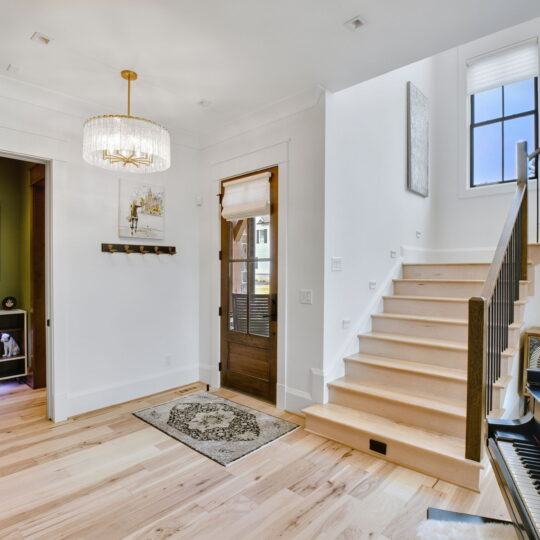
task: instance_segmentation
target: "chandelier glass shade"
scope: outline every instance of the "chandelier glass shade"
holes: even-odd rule
[[[164,171],[170,167],[170,134],[164,127],[150,120],[131,115],[130,98],[130,90],[131,81],[137,79],[137,74],[131,71],[124,70],[121,76],[128,81],[128,108],[127,115],[110,115],[98,116],[87,119],[84,125],[83,136],[83,157],[85,161],[93,165],[110,170],[119,171],[127,171],[137,173],[148,173]]]

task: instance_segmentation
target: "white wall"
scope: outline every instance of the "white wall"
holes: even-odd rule
[[[433,197],[424,198],[407,190],[406,90],[407,81],[411,81],[431,100],[435,83],[434,59],[428,59],[389,73],[327,97],[327,168],[325,188],[325,321],[324,367],[327,381],[340,375],[343,355],[358,350],[357,333],[369,327],[369,315],[377,309],[377,301],[384,290],[391,290],[391,278],[396,277],[400,267],[402,246],[421,248],[432,245],[433,237],[432,224],[435,217],[432,211]],[[343,269],[340,273],[331,270],[331,257],[342,257]],[[343,318],[351,321],[349,328],[343,328]],[[377,281],[375,289],[369,289],[369,281]],[[391,258],[391,251],[396,252],[396,258]]]
[[[436,256],[453,260],[467,258],[476,259],[480,256],[488,261],[497,242],[515,190],[515,185],[476,188],[468,189],[468,129],[465,64],[467,59],[485,53],[540,35],[540,19],[535,19],[526,23],[510,28],[443,53],[434,57],[436,72],[433,114],[432,153],[436,225],[434,246],[441,250]],[[530,182],[532,200],[536,198],[535,183]],[[534,215],[531,215],[530,232],[534,230]],[[531,213],[536,207],[531,204]]]
[[[324,290],[323,284],[324,170],[324,134],[325,108],[319,92],[311,98],[315,101],[299,107],[296,113],[288,110],[286,104],[279,109],[286,112],[285,116],[274,109],[265,112],[263,122],[256,127],[243,120],[212,136],[202,154],[203,172],[200,191],[204,198],[200,224],[201,246],[201,312],[200,323],[201,379],[219,385],[219,319],[217,315],[219,303],[219,206],[217,196],[220,179],[279,164],[279,273],[278,296],[278,381],[277,404],[282,408],[297,411],[314,401],[320,401],[323,387],[322,366]],[[299,289],[313,289],[313,305],[299,305]]]
[[[148,177],[151,182],[165,185],[167,213],[164,245],[177,245],[177,256],[108,255],[100,252],[101,242],[117,242],[118,175],[85,164],[81,157],[82,121],[88,115],[102,112],[89,105],[6,78],[0,78],[0,152],[9,152],[51,160],[52,181],[50,194],[52,254],[52,329],[48,335],[54,346],[54,420],[61,420],[73,414],[106,406],[198,380],[198,312],[199,254],[198,217],[194,197],[199,170],[199,151],[185,144],[179,147],[180,137],[175,138],[171,170]],[[141,176],[125,174],[135,180]]]

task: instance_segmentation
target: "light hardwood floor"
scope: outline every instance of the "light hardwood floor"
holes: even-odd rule
[[[504,519],[509,519],[499,490],[490,471],[484,477],[480,495],[369,456],[300,429],[226,468],[215,463],[133,416],[133,411],[174,399],[200,387],[194,385],[75,417],[57,425],[45,420],[45,392],[13,384],[0,386],[0,538],[93,539],[105,540],[174,538],[235,540],[284,538],[321,539],[413,539],[416,525],[424,518],[427,507],[431,506]],[[222,389],[216,394],[274,415],[300,423],[302,418],[248,397]]]

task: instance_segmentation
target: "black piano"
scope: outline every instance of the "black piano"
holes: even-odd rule
[[[527,387],[530,395],[529,412],[522,418],[515,420],[496,420],[488,419],[488,454],[508,508],[516,527],[516,531],[524,539],[540,540],[540,370],[527,370]]]

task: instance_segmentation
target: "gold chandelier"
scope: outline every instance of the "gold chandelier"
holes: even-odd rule
[[[137,80],[138,74],[129,70],[122,70],[121,75],[127,82],[128,87],[127,104],[127,115],[107,115],[92,117],[85,121],[83,133],[83,157],[86,162],[96,166],[115,171],[121,170],[139,173],[148,173],[164,171],[170,167],[170,134],[165,128],[153,121],[131,115],[131,82]]]

